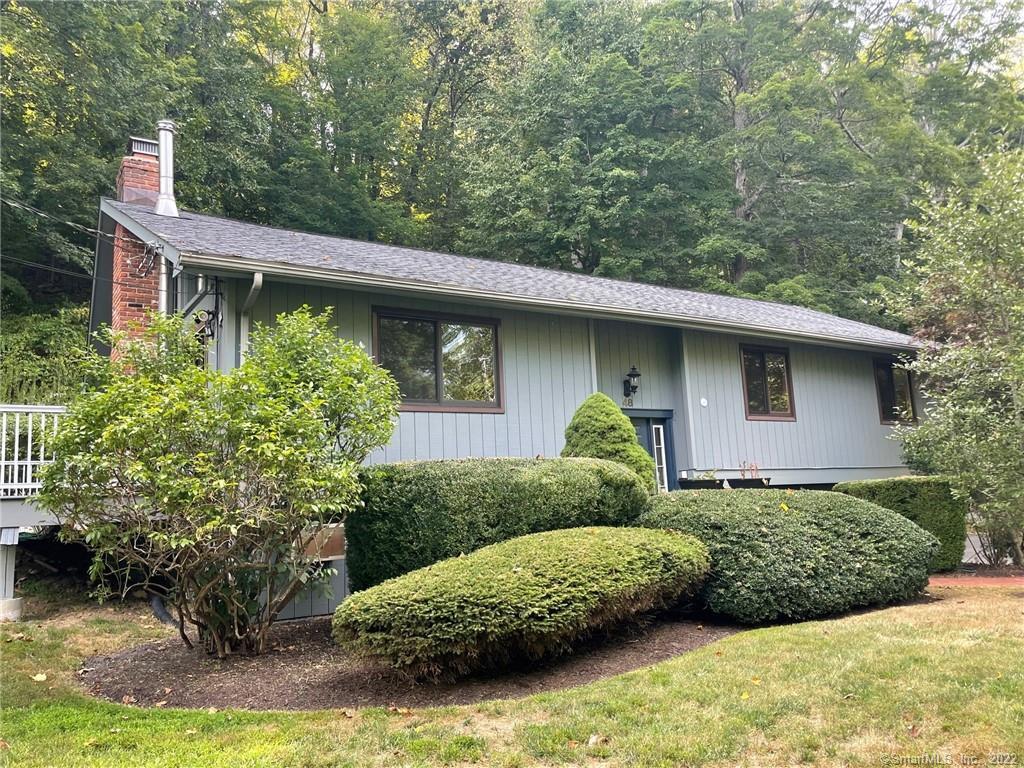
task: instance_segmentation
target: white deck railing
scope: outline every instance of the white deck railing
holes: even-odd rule
[[[39,468],[52,460],[54,436],[61,416],[66,410],[61,406],[0,404],[0,498],[24,498],[34,495],[40,487]]]

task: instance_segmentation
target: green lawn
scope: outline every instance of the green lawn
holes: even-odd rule
[[[170,766],[559,765],[879,765],[926,754],[978,756],[985,766],[989,755],[1008,753],[1024,764],[1024,594],[1018,589],[951,587],[933,590],[942,601],[905,606],[828,621],[769,628],[741,633],[669,662],[581,688],[521,700],[405,713],[374,709],[353,712],[263,713],[139,709],[94,701],[77,690],[73,674],[87,655],[165,634],[141,609],[74,605],[44,618],[0,628],[3,679],[0,763],[16,766]]]

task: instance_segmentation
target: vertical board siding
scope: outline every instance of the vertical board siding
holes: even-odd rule
[[[390,443],[369,456],[370,463],[429,459],[505,456],[558,456],[564,443],[564,430],[576,407],[590,392],[590,368],[586,319],[402,297],[267,281],[252,310],[253,322],[271,323],[276,315],[308,303],[316,312],[332,306],[339,335],[362,344],[368,350],[372,349],[372,308],[376,306],[490,317],[501,320],[501,341],[504,413],[401,412]]]
[[[683,332],[678,329],[623,322],[595,321],[594,326],[597,376],[598,388],[618,404],[624,405],[623,382],[631,366],[635,365],[641,374],[638,390],[633,397],[632,409],[669,410],[673,412],[670,433],[666,435],[675,458],[676,470],[688,465],[687,417],[684,408],[683,350],[682,341]],[[670,478],[670,486],[674,488],[674,478]]]
[[[681,356],[680,343],[680,331],[671,328],[619,322],[599,321],[595,323],[598,388],[623,407],[623,382],[631,366],[635,365],[641,374],[638,390],[633,397],[632,409],[677,409],[681,406],[680,373]]]
[[[704,332],[686,332],[684,344],[689,381],[688,410],[692,414],[693,442],[690,470],[735,472],[744,461],[756,463],[763,469],[822,469],[855,468],[886,470],[903,467],[899,443],[888,438],[893,429],[880,424],[871,353],[801,344],[781,344],[789,349],[796,421],[750,421],[746,420],[739,348],[742,343],[766,343],[762,340]],[[707,406],[701,406],[700,399],[707,399]]]
[[[622,380],[632,364],[643,374],[632,408],[673,411],[672,443],[678,469],[694,472],[715,470],[734,475],[743,461],[756,463],[763,469],[780,471],[850,469],[881,477],[903,467],[898,443],[887,438],[892,429],[879,423],[871,353],[794,343],[781,345],[790,349],[796,422],[746,421],[739,352],[740,343],[766,343],[761,339],[597,319],[592,323],[597,387],[618,403],[623,403]],[[402,412],[389,445],[371,454],[370,462],[497,456],[558,456],[564,442],[563,433],[577,406],[591,391],[590,338],[587,319],[400,296],[267,281],[252,311],[253,322],[271,322],[277,314],[307,303],[316,310],[333,306],[339,334],[371,348],[372,306],[385,306],[491,317],[501,320],[505,413]],[[244,295],[248,287],[242,280],[231,287],[235,296]]]
[[[349,594],[349,587],[346,558],[334,559],[326,563],[337,572],[330,577],[328,585],[320,584],[303,588],[278,614],[278,620],[285,620],[331,614]]]

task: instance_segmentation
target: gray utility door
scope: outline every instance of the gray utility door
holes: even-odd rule
[[[672,411],[644,411],[630,409],[625,410],[635,428],[640,445],[654,458],[658,491],[670,491],[674,487],[676,474],[671,425]]]

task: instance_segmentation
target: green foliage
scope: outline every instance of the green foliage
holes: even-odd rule
[[[879,506],[843,494],[817,491],[716,490],[672,492],[655,497],[652,512],[640,518],[640,525],[677,530],[697,537],[709,547],[713,566],[701,597],[710,610],[750,624],[826,616],[860,607],[882,605],[914,597],[927,585],[929,561],[938,545],[936,538],[905,518]]]
[[[336,611],[332,625],[335,639],[360,653],[382,659],[417,676],[436,677],[443,673],[463,673],[521,658],[534,659],[571,650],[572,646],[592,633],[648,611],[672,605],[698,588],[709,566],[707,548],[694,538],[667,532],[627,528],[588,527],[538,533],[491,545],[466,556],[447,559],[351,596]]]
[[[364,506],[352,512],[346,523],[347,565],[353,589],[362,589],[423,566],[517,536],[559,528],[593,525],[627,525],[650,508],[649,494],[634,473],[615,463],[592,459],[530,459],[504,458],[413,462],[370,466],[361,471]]]
[[[926,343],[909,367],[917,376],[929,412],[921,424],[898,429],[908,462],[914,469],[948,476],[957,495],[972,502],[972,525],[982,538],[982,552],[992,564],[1010,556],[1016,564],[1024,564],[1024,208],[1024,150],[996,154],[983,161],[983,178],[972,188],[962,187],[932,203],[924,203],[924,217],[914,228],[922,243],[916,268],[917,284],[898,298],[896,305]]]
[[[3,363],[0,373],[0,403],[29,403],[59,405],[66,403],[83,385],[82,359],[86,356],[88,309],[83,306],[61,308],[57,312],[22,315],[5,313],[0,341],[0,359]]]
[[[200,344],[179,317],[152,317],[149,326],[131,335],[109,335],[118,354],[111,360],[94,355],[91,361],[104,385],[75,399],[60,424],[55,444],[56,459],[45,471],[40,502],[58,518],[68,539],[82,540],[96,552],[91,574],[98,579],[106,569],[122,593],[139,585],[165,595],[178,612],[186,643],[185,627],[192,626],[208,649],[222,657],[231,652],[262,652],[274,617],[315,573],[315,543],[323,526],[340,520],[359,503],[358,466],[369,450],[389,440],[398,401],[397,385],[358,346],[337,338],[328,325],[328,312],[314,317],[307,307],[278,317],[276,326],[255,328],[244,364],[227,374],[195,365]]]
[[[834,486],[833,491],[843,493],[863,499],[899,513],[936,537],[941,544],[928,566],[931,572],[955,570],[963,560],[967,532],[966,523],[968,510],[967,503],[953,495],[949,480],[942,477],[908,476],[896,478],[843,482]]]
[[[654,461],[638,442],[636,431],[629,419],[609,397],[602,393],[594,393],[585,399],[579,407],[565,430],[565,444],[561,456],[566,457],[591,457],[616,461],[630,468],[637,474],[652,493],[656,490]]]
[[[179,121],[176,186],[183,207],[270,224],[448,250],[634,280],[794,301],[860,319],[893,323],[872,300],[879,280],[899,278],[900,260],[916,247],[902,223],[919,210],[913,201],[932,185],[939,199],[957,172],[973,173],[975,151],[1020,144],[1024,114],[1012,48],[1020,27],[1019,0],[977,0],[948,9],[920,0],[882,11],[862,4],[639,2],[559,2],[464,0],[309,3],[305,0],[170,3],[4,2],[2,181],[4,194],[90,228],[96,224],[95,199],[111,191],[127,135],[151,134],[157,118]],[[7,298],[37,310],[63,294],[86,301],[90,282],[46,272],[49,266],[87,272],[93,244],[88,235],[10,207],[0,221],[5,255],[39,264],[39,270],[4,260]]]
[[[925,3],[909,3],[883,14],[849,2],[807,8],[798,3],[543,3],[532,17],[535,44],[524,49],[522,66],[498,84],[467,135],[464,187],[467,215],[458,246],[479,255],[656,283],[790,301],[884,324],[896,322],[872,303],[875,281],[899,275],[900,257],[914,249],[901,222],[916,209],[912,201],[927,184],[946,187],[956,169],[974,167],[972,142],[991,147],[1004,140],[1019,144],[1024,115],[1019,86],[1006,62],[982,71],[972,61],[995,61],[1010,50],[1020,24],[1019,5],[989,0],[960,7],[948,16]],[[762,279],[745,280],[751,269]]]

